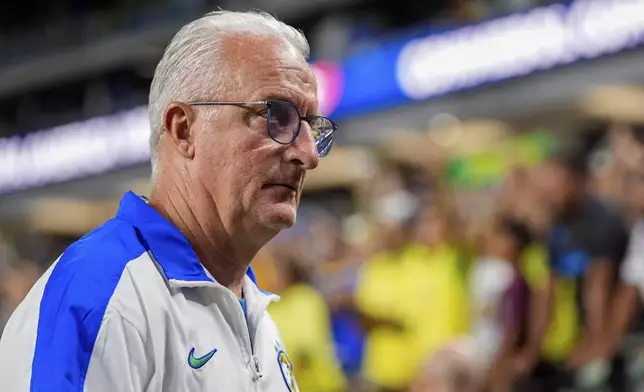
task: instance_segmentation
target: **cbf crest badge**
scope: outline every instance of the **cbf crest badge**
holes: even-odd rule
[[[292,364],[285,352],[280,348],[277,355],[278,364],[280,368],[284,381],[286,384],[289,392],[299,392],[299,389],[295,380]]]

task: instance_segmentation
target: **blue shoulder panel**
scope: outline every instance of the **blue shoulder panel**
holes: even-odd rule
[[[94,345],[108,304],[128,262],[138,257],[146,251],[139,241],[133,226],[114,218],[73,244],[65,251],[54,268],[46,284],[41,302],[35,349],[32,366],[31,392],[43,392],[82,391]]]

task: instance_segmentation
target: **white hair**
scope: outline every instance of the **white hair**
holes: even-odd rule
[[[167,47],[156,69],[149,94],[150,146],[153,180],[157,169],[157,147],[163,133],[163,116],[166,106],[173,101],[188,101],[198,99],[205,99],[220,87],[225,72],[230,69],[223,66],[226,59],[221,58],[221,46],[224,38],[239,34],[252,34],[260,36],[275,36],[294,48],[307,60],[309,56],[310,48],[307,40],[302,32],[280,21],[268,13],[257,11],[244,12],[222,11],[215,11],[189,23],[179,30]]]

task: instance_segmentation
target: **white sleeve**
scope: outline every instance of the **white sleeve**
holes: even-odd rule
[[[623,284],[644,288],[644,222],[640,221],[634,225],[630,235],[628,249],[620,271],[620,279]]]
[[[152,375],[151,371],[154,367],[151,362],[152,358],[148,353],[144,340],[138,330],[126,319],[120,314],[109,307],[105,315],[94,346],[85,381],[83,390],[87,392],[141,392],[146,390]]]

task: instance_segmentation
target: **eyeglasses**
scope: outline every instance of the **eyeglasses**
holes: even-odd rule
[[[251,106],[260,105],[266,108],[257,112],[267,119],[267,130],[269,135],[275,142],[285,145],[292,143],[296,138],[301,130],[301,121],[306,121],[310,126],[319,157],[325,157],[329,152],[333,144],[333,136],[337,128],[336,124],[328,118],[320,115],[306,116],[302,116],[296,106],[289,102],[274,100],[268,100],[264,101],[232,102],[210,101],[202,101],[188,102],[187,104],[193,106],[203,106],[226,105],[240,106],[244,107]]]

